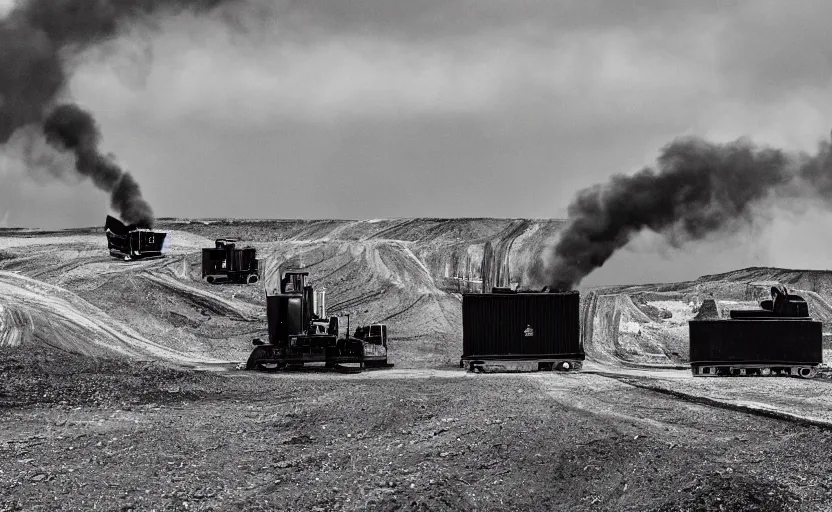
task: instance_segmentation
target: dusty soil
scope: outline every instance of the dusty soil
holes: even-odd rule
[[[749,510],[824,510],[832,494],[832,467],[822,452],[832,435],[826,430],[683,401],[595,375],[535,374],[507,375],[471,375],[456,371],[452,377],[438,378],[415,371],[395,373],[396,379],[385,378],[382,371],[348,377],[318,372],[273,377],[246,373],[193,373],[147,364],[130,368],[117,361],[79,362],[70,365],[38,364],[29,355],[3,358],[3,380],[23,383],[5,387],[0,418],[0,510]]]
[[[686,323],[708,297],[720,308],[754,307],[769,280],[779,279],[805,296],[827,331],[832,325],[830,273],[753,268],[691,282],[597,289],[582,295],[582,329],[588,358],[583,374],[472,375],[453,368],[461,352],[461,293],[488,284],[505,285],[519,281],[543,242],[560,226],[557,221],[474,219],[412,219],[365,221],[166,221],[159,227],[171,231],[173,243],[166,258],[127,264],[109,258],[101,229],[38,233],[19,230],[0,230],[0,510],[686,510],[832,510],[832,466],[826,453],[832,427],[831,379],[692,379],[690,372],[657,368],[684,365],[687,352]],[[211,286],[201,281],[199,251],[223,235],[253,242],[270,270],[279,265],[304,266],[327,292],[330,314],[350,314],[354,323],[382,321],[389,325],[392,369],[345,376],[317,370],[258,375],[233,369],[251,351],[250,339],[265,335],[264,286]]]

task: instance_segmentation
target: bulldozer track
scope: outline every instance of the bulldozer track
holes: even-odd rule
[[[403,309],[386,317],[379,321],[379,322],[383,323],[404,313],[412,309],[423,300],[426,296],[420,296],[413,302],[409,305]]]
[[[359,304],[387,295],[392,287],[390,284],[386,284],[383,289],[375,292],[350,298],[342,301],[333,303],[328,306],[328,309],[337,310],[353,307]]]

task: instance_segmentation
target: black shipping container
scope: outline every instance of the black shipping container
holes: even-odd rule
[[[579,292],[543,293],[509,293],[463,294],[463,360],[524,360],[569,359],[583,361],[585,356],[580,337],[579,304]]]
[[[202,260],[203,276],[210,275],[216,273],[245,272],[257,272],[258,268],[258,261],[256,258],[256,250],[252,248],[236,249],[237,248],[228,249],[204,248],[202,251]]]
[[[270,342],[279,346],[291,337],[303,334],[311,318],[311,314],[302,296],[277,295],[266,297],[268,328]]]
[[[254,283],[259,280],[259,263],[256,257],[256,250],[250,247],[238,248],[231,240],[221,239],[216,241],[215,248],[202,248],[202,277],[210,283],[228,281],[233,282]]]
[[[730,320],[695,320],[689,322],[690,344],[690,365],[710,365],[731,364],[800,366],[822,364],[822,322],[797,319],[756,319],[750,320],[732,319]]]

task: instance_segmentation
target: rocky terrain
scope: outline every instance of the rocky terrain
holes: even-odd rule
[[[589,360],[581,374],[548,373],[473,375],[456,368],[461,351],[461,292],[521,284],[543,245],[562,225],[560,221],[509,219],[412,219],[357,221],[248,221],[164,219],[157,228],[171,233],[167,257],[127,263],[109,257],[102,228],[56,231],[0,230],[0,510],[829,510],[832,480],[823,452],[832,431],[830,380],[823,375],[811,381],[784,378],[694,379],[686,369],[687,321],[699,313],[704,300],[714,299],[716,314],[757,305],[774,281],[799,291],[828,331],[831,320],[832,272],[753,268],[681,283],[593,288],[582,293],[582,335]],[[259,375],[234,369],[249,354],[251,338],[265,336],[264,292],[274,288],[278,268],[306,268],[316,288],[326,288],[329,314],[350,315],[352,325],[379,320],[389,325],[391,369],[344,375],[315,370]],[[265,267],[263,284],[211,286],[200,280],[200,251],[218,237],[235,237],[256,247]]]

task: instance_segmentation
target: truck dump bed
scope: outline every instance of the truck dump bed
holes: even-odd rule
[[[130,260],[163,256],[163,249],[168,233],[138,228],[132,225],[128,226],[111,216],[107,216],[105,224],[105,231],[107,238],[110,255],[119,259]]]

